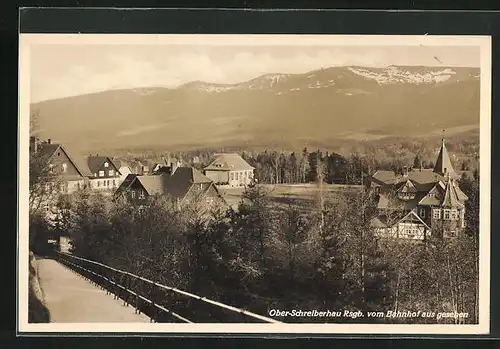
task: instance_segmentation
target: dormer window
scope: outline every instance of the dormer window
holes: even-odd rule
[[[104,177],[104,171],[102,170],[100,171],[99,172],[99,177]]]
[[[107,162],[105,162],[104,165],[105,168],[109,167],[109,163]]]

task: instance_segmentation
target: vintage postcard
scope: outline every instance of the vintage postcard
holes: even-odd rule
[[[489,334],[490,323],[490,205],[491,39],[484,36],[191,35],[20,34],[19,121],[18,329],[20,333],[97,332],[168,333],[430,334]]]

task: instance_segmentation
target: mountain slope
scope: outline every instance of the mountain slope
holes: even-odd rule
[[[32,112],[37,112],[42,136],[65,142],[70,142],[84,149],[144,146],[159,146],[172,148],[269,145],[279,147],[302,145],[307,142],[326,143],[347,137],[417,136],[440,129],[479,124],[479,69],[459,68],[391,67],[385,68],[339,67],[318,70],[303,74],[268,74],[243,83],[228,85],[193,82],[174,89],[162,88],[146,88],[111,91],[47,101],[32,105]]]

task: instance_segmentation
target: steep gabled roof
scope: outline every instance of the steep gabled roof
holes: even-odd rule
[[[406,182],[397,189],[398,192],[405,193],[414,193],[418,192],[417,188],[415,186],[412,182],[412,181],[408,179]]]
[[[133,182],[137,176],[136,174],[128,174],[124,180],[117,189],[115,193],[115,194],[119,194],[128,189]]]
[[[102,164],[107,161],[109,163],[117,170],[119,170],[119,167],[113,161],[110,157],[106,156],[88,156],[87,160],[87,164],[89,169],[92,174],[97,173]]]
[[[419,205],[430,206],[436,206],[440,205],[441,201],[441,198],[444,192],[445,187],[441,180],[440,182],[435,183],[427,192],[425,196],[418,202]],[[430,195],[433,194],[435,195]]]
[[[430,228],[416,213],[412,210],[397,223],[404,222],[415,222],[419,223],[423,225],[427,228],[430,229]]]
[[[162,194],[164,193],[164,188],[165,188],[164,184],[165,180],[166,179],[161,176],[138,176],[137,175],[136,180],[140,182],[140,183],[149,195]]]
[[[437,158],[433,172],[437,173],[441,175],[449,175],[453,177],[458,177],[453,168],[447,149],[445,145],[444,139],[443,138],[441,148]]]
[[[457,189],[459,190],[454,182],[450,177],[446,185],[445,192],[441,205],[446,208],[450,208],[463,207],[463,200],[460,199],[459,196]],[[466,197],[462,192],[461,194]]]
[[[69,149],[61,144],[55,143],[41,143],[38,147],[40,156],[45,157],[47,161],[51,161],[50,160],[58,150],[64,152],[68,158],[72,163],[82,177],[87,177],[92,176],[87,166],[84,162],[81,156],[77,153],[73,151],[69,151]]]
[[[239,154],[233,153],[225,153],[223,154],[218,154],[216,157],[204,170],[225,170],[238,171],[253,170],[254,168],[247,163]]]

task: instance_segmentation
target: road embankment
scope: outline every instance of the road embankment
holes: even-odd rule
[[[33,253],[30,250],[29,261],[29,278],[28,311],[28,323],[46,323],[50,322],[50,313],[45,304],[43,292],[40,286],[38,275],[37,261]]]

